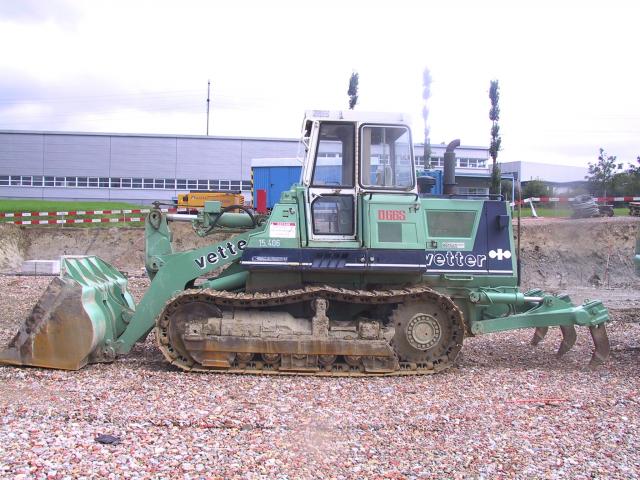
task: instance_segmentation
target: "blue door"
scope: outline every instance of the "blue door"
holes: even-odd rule
[[[274,204],[278,202],[283,191],[288,191],[293,184],[300,181],[301,166],[271,166],[269,167],[253,167],[253,181],[255,190],[265,190],[267,195],[267,208],[272,209]]]
[[[301,167],[285,166],[282,167],[271,167],[269,170],[269,185],[267,199],[268,207],[271,208],[278,202],[283,191],[288,191],[294,183],[299,181]]]

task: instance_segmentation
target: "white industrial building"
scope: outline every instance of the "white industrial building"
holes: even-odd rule
[[[218,190],[251,192],[250,162],[254,157],[297,156],[299,141],[287,139],[167,135],[118,134],[15,131],[0,131],[0,198],[37,198],[79,200],[122,200],[146,203],[154,200],[169,201],[179,192],[194,190]]]
[[[53,132],[30,131],[0,131],[0,198],[34,198],[72,200],[115,200],[148,203],[154,200],[171,201],[181,191],[200,190],[242,191],[248,199],[251,191],[251,161],[255,159],[301,157],[304,153],[297,139],[135,134]],[[456,151],[458,162],[458,184],[460,193],[482,194],[488,191],[488,150],[484,147],[461,146]],[[442,168],[445,144],[432,145],[431,168]],[[416,144],[415,150],[417,168],[424,168],[423,144]]]
[[[456,156],[456,190],[459,194],[474,195],[485,195],[489,193],[489,189],[491,173],[491,168],[488,149],[487,147],[461,145],[455,150]],[[447,145],[443,143],[431,145],[431,157],[429,165],[425,165],[424,158],[424,143],[414,144],[414,153],[417,168],[432,169],[437,169],[442,170],[444,167],[444,155]]]
[[[519,178],[521,183],[525,184],[530,181],[535,180],[540,180],[554,187],[555,193],[560,194],[575,186],[585,184],[588,173],[588,167],[574,166],[533,162],[518,162],[506,162],[500,164],[502,174],[513,174],[515,178]]]

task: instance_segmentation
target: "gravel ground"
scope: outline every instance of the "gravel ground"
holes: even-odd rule
[[[277,479],[444,478],[640,478],[640,381],[639,376],[640,324],[614,320],[609,327],[613,355],[608,364],[595,370],[587,367],[592,343],[586,329],[579,329],[576,347],[559,362],[553,355],[558,339],[551,334],[537,349],[529,346],[530,331],[509,332],[466,340],[458,367],[434,376],[360,379],[338,378],[238,376],[182,373],[165,364],[150,338],[126,357],[108,365],[92,365],[78,372],[0,367],[0,478],[215,478]],[[0,343],[5,345],[49,281],[50,277],[0,277]],[[118,445],[103,445],[94,440],[100,433],[120,437]],[[137,298],[147,285],[146,280],[132,279],[132,288]],[[623,308],[625,295],[616,294]]]

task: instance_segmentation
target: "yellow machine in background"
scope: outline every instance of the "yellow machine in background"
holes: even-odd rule
[[[220,201],[222,207],[228,207],[234,205],[244,205],[244,197],[240,193],[212,191],[193,191],[188,193],[180,193],[177,197],[177,206],[180,208],[204,208],[204,201]]]

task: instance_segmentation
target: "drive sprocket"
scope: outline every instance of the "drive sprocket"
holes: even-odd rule
[[[451,366],[462,346],[464,334],[464,325],[460,310],[449,300],[443,297],[436,302],[421,299],[400,304],[392,313],[391,320],[395,328],[395,332],[392,342],[395,353],[401,362],[425,363],[444,366]]]

